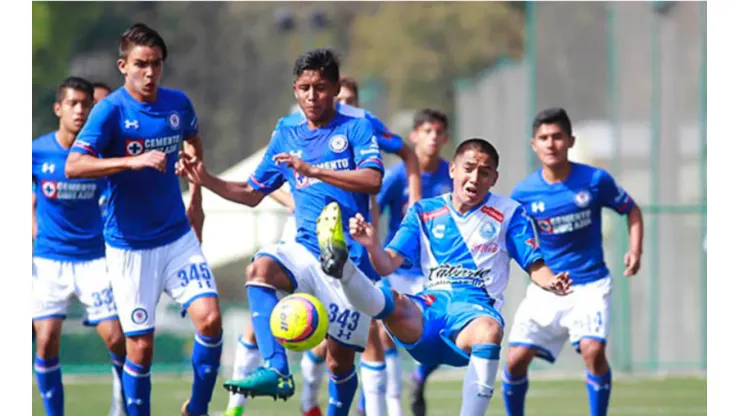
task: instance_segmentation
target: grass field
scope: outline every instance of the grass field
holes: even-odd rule
[[[673,378],[640,378],[615,376],[613,393],[611,397],[610,415],[706,415],[706,379],[697,377]],[[588,406],[585,383],[577,379],[552,381],[553,380],[531,380],[527,403],[527,415],[570,416],[588,415]],[[107,414],[110,398],[110,379],[106,377],[95,377],[81,378],[65,377],[66,414],[78,416],[101,416]],[[453,416],[459,414],[461,382],[454,374],[430,380],[428,395],[428,416]],[[152,414],[159,416],[177,416],[182,403],[190,394],[190,383],[182,379],[155,377],[153,381],[153,393]],[[270,398],[256,398],[248,404],[249,416],[300,415],[300,384],[295,396],[286,402],[275,402]],[[219,385],[214,394],[210,415],[217,416],[224,410],[228,393]],[[498,385],[487,415],[504,415],[500,389]],[[43,404],[34,383],[33,406],[33,416],[44,416]],[[321,398],[324,410],[326,402],[326,388]]]

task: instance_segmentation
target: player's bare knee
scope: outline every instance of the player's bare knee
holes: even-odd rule
[[[482,316],[475,319],[466,326],[459,334],[456,341],[457,346],[469,353],[473,345],[482,344],[500,344],[503,337],[503,331],[499,322],[492,317]]]
[[[511,376],[520,377],[526,375],[529,366],[535,355],[535,351],[529,348],[521,346],[510,346],[507,353],[506,364],[507,371]]]
[[[355,351],[330,340],[327,343],[327,351],[326,362],[327,368],[331,374],[337,375],[349,372],[353,368],[355,355]]]
[[[152,361],[154,344],[154,334],[152,333],[126,338],[126,355],[129,360],[136,364],[143,366],[150,366]]]
[[[266,257],[259,257],[246,268],[246,279],[247,285],[253,285],[271,287],[275,289],[290,292],[294,290],[292,283],[286,274],[273,258]]]
[[[196,331],[200,334],[209,337],[218,337],[221,333],[222,327],[222,323],[220,311],[217,305],[215,305],[204,309],[194,321]]]
[[[588,339],[582,339],[579,344],[581,355],[589,372],[599,375],[605,374],[608,370],[608,362],[606,358],[606,349],[604,344],[598,340]]]
[[[50,359],[58,356],[60,347],[61,330],[57,330],[54,326],[48,325],[36,329],[36,354],[43,359]]]
[[[119,355],[125,355],[125,338],[120,326],[117,321],[110,321],[105,328],[101,328],[100,332],[101,338],[108,349],[113,352]],[[102,325],[106,322],[98,324]]]

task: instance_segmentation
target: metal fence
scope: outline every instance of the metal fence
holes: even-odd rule
[[[481,136],[493,141],[502,156],[501,177],[495,191],[507,194],[518,181],[536,168],[536,159],[529,146],[532,118],[538,110],[553,106],[565,107],[573,120],[576,139],[573,159],[608,169],[644,209],[646,230],[642,270],[636,278],[623,278],[623,256],[627,248],[626,220],[605,212],[605,251],[612,274],[616,277],[612,300],[612,330],[608,347],[613,367],[622,371],[706,370],[706,253],[704,247],[706,232],[706,3],[692,2],[544,2],[527,4],[526,55],[521,63],[504,60],[474,80],[461,80],[456,87],[456,126],[458,138]],[[510,320],[525,291],[526,276],[513,276],[507,294],[504,316]],[[573,369],[583,366],[576,354],[564,354],[554,368]]]

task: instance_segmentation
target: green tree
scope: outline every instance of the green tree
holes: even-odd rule
[[[359,15],[354,22],[347,70],[363,80],[372,77],[380,78],[388,88],[390,109],[415,108],[423,106],[433,106],[451,112],[453,105],[454,80],[461,77],[470,77],[490,66],[499,58],[505,56],[517,58],[523,54],[524,18],[521,11],[506,3],[492,2],[468,2],[400,3],[393,2],[380,5],[376,13]]]

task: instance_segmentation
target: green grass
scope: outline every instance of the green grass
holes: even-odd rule
[[[706,378],[642,378],[615,376],[609,415],[674,415],[678,416],[706,415]],[[568,416],[582,416],[588,414],[588,405],[584,381],[575,379],[558,381],[536,379],[531,381],[527,401],[527,415]],[[65,377],[66,414],[78,416],[98,416],[107,414],[110,398],[110,379],[106,377]],[[461,391],[461,381],[454,375],[438,374],[428,384],[428,416],[453,416],[459,414]],[[186,379],[160,378],[153,378],[152,415],[178,415],[180,406],[190,393],[190,384]],[[270,398],[256,398],[248,403],[249,415],[270,416],[287,415],[300,415],[300,384],[295,396],[286,402],[275,402]],[[228,394],[219,384],[214,394],[210,415],[215,416],[224,410]],[[487,415],[504,415],[500,389],[498,385]],[[33,404],[33,416],[44,416],[43,405],[34,383]],[[326,388],[321,395],[322,409],[326,407]]]

